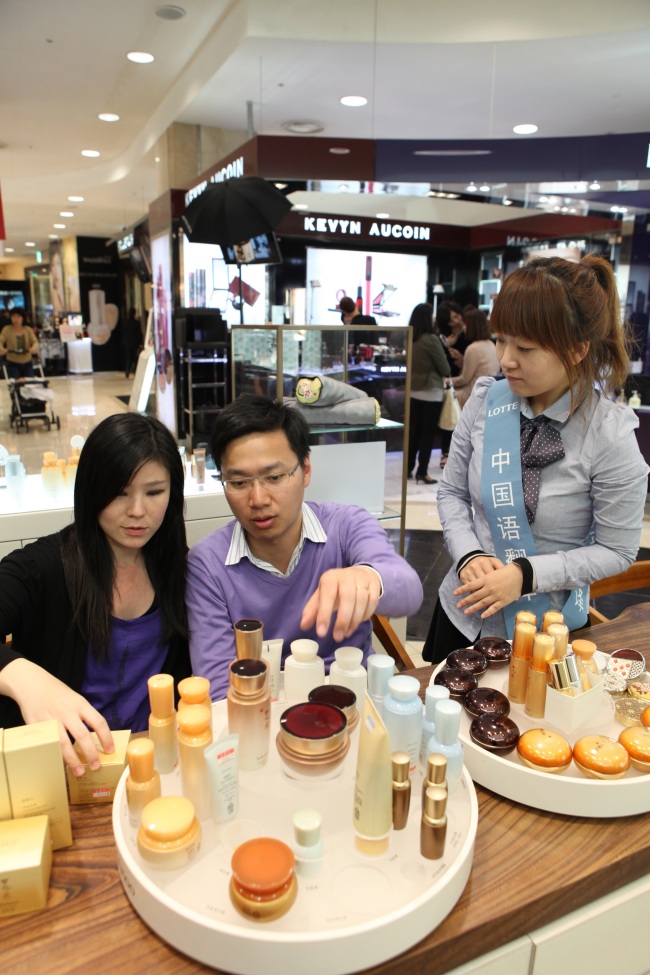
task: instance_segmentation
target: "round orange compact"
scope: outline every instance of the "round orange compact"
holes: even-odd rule
[[[580,738],[575,744],[573,750],[573,756],[576,766],[586,775],[591,778],[606,779],[620,778],[624,776],[630,765],[630,758],[625,748],[617,741],[604,735],[591,735]]]
[[[650,772],[650,727],[645,727],[639,725],[626,728],[620,735],[618,740],[628,752],[632,766],[638,770],[646,773]]]
[[[641,722],[644,727],[650,727],[650,705],[641,713]]]
[[[294,871],[295,858],[291,849],[285,843],[272,838],[263,837],[250,840],[237,847],[232,857],[231,864],[233,873],[230,885],[230,897],[237,910],[245,916],[258,921],[269,921],[284,915],[294,903],[297,893],[297,883]]]
[[[568,742],[559,734],[553,731],[542,728],[536,728],[525,732],[519,739],[517,746],[517,752],[522,762],[529,767],[551,773],[557,773],[568,767],[572,759],[572,749]]]

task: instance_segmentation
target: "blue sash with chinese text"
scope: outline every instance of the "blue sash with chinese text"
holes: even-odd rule
[[[537,553],[531,529],[527,519],[523,491],[520,448],[520,398],[513,394],[505,379],[491,384],[487,398],[481,483],[482,501],[497,556],[505,565],[520,557],[530,558]],[[508,636],[513,638],[515,614],[523,609],[534,612],[540,625],[545,611],[550,610],[550,599],[546,593],[525,595],[503,609]],[[562,610],[569,631],[585,626],[588,614],[589,587],[573,590]]]

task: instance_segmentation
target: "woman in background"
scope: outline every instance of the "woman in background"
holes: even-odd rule
[[[11,312],[11,324],[5,326],[0,333],[0,355],[5,357],[5,363],[7,374],[10,379],[28,378],[34,376],[32,357],[38,350],[38,343],[34,332],[31,327],[25,325],[25,314],[22,309],[14,308]]]
[[[408,477],[412,478],[417,456],[416,483],[434,484],[438,482],[428,475],[428,466],[442,404],[445,377],[449,376],[450,368],[440,339],[434,328],[432,306],[422,302],[413,309],[409,323],[413,330],[409,447],[408,456]]]
[[[465,329],[461,306],[454,301],[444,301],[438,307],[436,315],[436,322],[448,360],[452,377],[458,376],[461,371],[466,344]],[[440,466],[443,470],[447,461],[451,439],[452,431],[446,430],[441,430],[441,453]]]
[[[184,520],[184,470],[175,440],[165,426],[155,418],[131,413],[111,415],[92,430],[80,455],[74,493],[74,524],[6,556],[0,563],[0,638],[12,634],[12,644],[0,646],[0,728],[54,719],[59,722],[64,760],[76,775],[83,775],[83,761],[98,769],[100,760],[88,729],[95,731],[105,752],[114,751],[110,729],[146,730],[149,712],[147,678],[162,671],[173,675],[176,681],[190,674],[187,625],[184,600],[187,550]],[[73,749],[70,738],[77,742],[82,757]]]
[[[460,374],[451,380],[456,391],[461,409],[469,397],[477,380],[483,376],[495,376],[499,374],[501,369],[497,356],[495,346],[490,337],[490,329],[486,313],[477,309],[471,309],[463,313],[465,328],[466,347]]]
[[[480,636],[512,637],[515,612],[525,607],[540,618],[546,608],[562,611],[570,631],[588,622],[589,583],[628,569],[638,551],[646,496],[648,468],[640,453],[634,432],[639,422],[633,410],[616,405],[607,396],[625,381],[629,370],[626,330],[621,326],[616,283],[611,265],[605,259],[589,254],[578,263],[556,258],[536,259],[506,276],[489,321],[496,336],[496,352],[505,379],[479,378],[454,430],[449,460],[438,494],[438,508],[453,566],[443,582],[423,653],[425,660],[441,661],[454,649],[473,643]]]

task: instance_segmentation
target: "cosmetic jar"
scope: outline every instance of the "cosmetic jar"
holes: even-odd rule
[[[617,721],[626,727],[642,726],[642,714],[648,707],[648,702],[626,696],[616,700],[615,709],[615,716]]]
[[[467,713],[473,717],[485,714],[497,717],[507,716],[510,711],[510,703],[506,695],[496,689],[488,687],[479,687],[473,690],[468,691],[463,700],[463,705]]]
[[[478,652],[482,653],[487,659],[488,667],[495,668],[504,667],[508,665],[512,652],[512,648],[510,643],[503,639],[495,637],[486,637],[478,640],[474,645],[473,649]]]
[[[646,680],[633,680],[628,684],[627,693],[630,698],[644,702],[647,707],[650,703],[650,682]]]
[[[646,670],[645,658],[638,650],[631,648],[621,648],[612,652],[607,660],[606,671],[609,676],[623,678],[627,684],[638,679]]]
[[[557,773],[568,767],[572,760],[572,750],[570,745],[559,733],[543,728],[538,728],[527,731],[521,735],[517,744],[517,752],[523,764],[536,770],[552,773]]]
[[[506,754],[512,751],[517,745],[520,734],[518,726],[508,716],[496,717],[488,714],[484,714],[473,719],[470,726],[470,737],[473,742],[488,751],[499,754]]]
[[[580,738],[575,744],[573,750],[573,756],[576,766],[588,777],[600,779],[610,779],[623,777],[630,766],[630,757],[624,746],[617,741],[604,735],[591,735]]]
[[[202,835],[200,823],[196,817],[193,804],[189,799],[179,796],[167,796],[154,799],[144,807],[137,839],[139,853],[149,865],[158,869],[173,870],[180,869],[188,865],[199,853]]]
[[[482,652],[469,649],[458,649],[449,654],[446,661],[448,669],[457,669],[465,673],[478,677],[485,673],[488,665],[487,658]]]
[[[618,741],[625,749],[629,755],[632,766],[639,771],[647,773],[650,772],[650,728],[637,725],[638,726],[626,728],[619,736]]]
[[[288,708],[280,717],[280,730],[276,739],[276,746],[285,770],[290,776],[309,777],[319,776],[328,778],[340,773],[342,763],[350,747],[350,740],[345,716],[340,709],[330,704],[305,702]]]
[[[478,687],[478,680],[476,676],[464,672],[456,668],[443,669],[435,675],[434,684],[442,685],[448,688],[450,693],[451,698],[462,701],[466,693]]]
[[[229,888],[230,898],[236,909],[246,917],[256,921],[270,921],[284,915],[292,906],[296,898],[298,886],[294,871],[295,857],[289,846],[274,838],[260,837],[243,843],[237,847],[231,859],[232,876]]]
[[[348,733],[352,731],[359,723],[359,713],[357,709],[357,697],[354,691],[346,686],[332,683],[314,688],[309,693],[308,702],[313,703],[334,705],[346,716]]]
[[[650,705],[642,712],[641,717],[641,724],[645,727],[650,727]]]

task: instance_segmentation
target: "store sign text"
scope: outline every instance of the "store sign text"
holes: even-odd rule
[[[242,156],[234,160],[210,176],[210,180],[205,180],[188,190],[185,196],[185,206],[187,207],[191,201],[197,198],[203,193],[210,183],[215,183],[222,182],[228,179],[243,177],[244,173],[244,157]]]
[[[357,235],[363,235],[363,222],[359,220],[351,220],[336,218],[314,217],[304,217],[303,229],[307,232],[326,234]],[[430,228],[422,226],[372,222],[368,231],[367,236],[379,236],[387,238],[425,240],[430,240]]]

